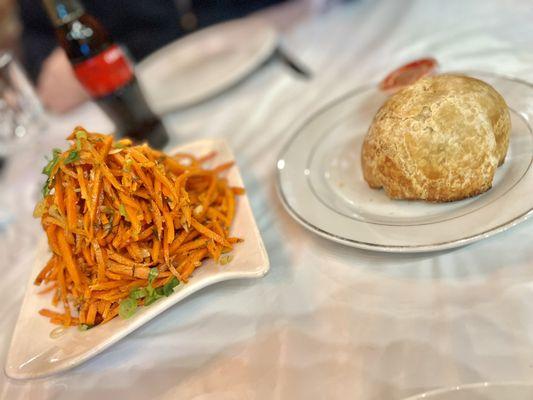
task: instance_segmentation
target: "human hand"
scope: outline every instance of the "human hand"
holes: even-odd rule
[[[40,98],[46,108],[55,113],[63,113],[88,100],[89,96],[79,82],[75,76],[71,65],[63,49],[57,47],[48,57],[44,62],[39,75],[37,85],[37,91]]]

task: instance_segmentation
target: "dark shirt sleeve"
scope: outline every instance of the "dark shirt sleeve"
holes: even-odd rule
[[[134,60],[138,61],[168,43],[186,34],[179,24],[180,16],[174,0],[87,0],[82,2],[89,13],[96,17],[109,32],[114,40],[123,45],[128,49]],[[53,29],[40,0],[18,0],[21,20],[23,24],[22,45],[24,55],[23,62],[31,78],[36,81],[43,62],[57,45]],[[198,29],[222,21],[243,16],[264,7],[285,1],[281,0],[190,0],[192,9],[198,20]]]
[[[23,53],[22,60],[28,74],[34,82],[37,78],[43,62],[57,45],[55,38],[53,29],[42,6],[40,1],[30,0],[18,0],[20,18],[23,26],[21,41]]]

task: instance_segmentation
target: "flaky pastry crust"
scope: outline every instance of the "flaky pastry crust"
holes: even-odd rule
[[[363,143],[362,154],[363,177],[372,188],[383,188],[388,196],[394,199],[418,199],[436,202],[445,202],[459,200],[480,194],[491,188],[496,168],[504,162],[507,151],[511,126],[509,110],[502,96],[489,84],[467,76],[445,74],[424,78],[390,97],[376,114]]]

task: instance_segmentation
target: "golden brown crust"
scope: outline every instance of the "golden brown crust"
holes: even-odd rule
[[[362,163],[364,178],[372,188],[383,188],[389,197],[396,199],[419,199],[437,202],[454,201],[477,195],[490,189],[496,168],[504,162],[508,146],[510,129],[510,117],[508,108],[502,96],[488,84],[473,78],[457,75],[441,75],[422,79],[392,96],[377,112],[365,138],[362,150]]]

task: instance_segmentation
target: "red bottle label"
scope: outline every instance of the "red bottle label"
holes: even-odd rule
[[[127,83],[133,78],[134,74],[133,67],[125,54],[119,46],[113,45],[101,53],[93,57],[74,66],[75,75],[92,97],[102,97],[113,92]]]

